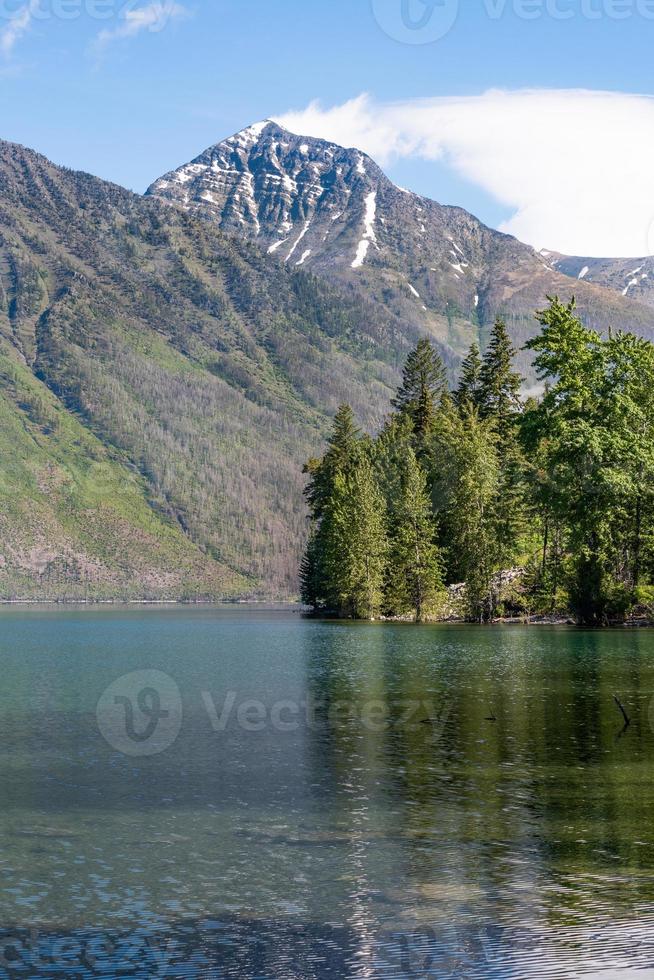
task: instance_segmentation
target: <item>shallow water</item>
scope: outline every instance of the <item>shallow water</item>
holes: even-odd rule
[[[495,628],[344,624],[306,620],[293,611],[175,607],[76,610],[8,608],[0,612],[0,862],[2,871],[0,976],[319,978],[654,976],[654,631],[590,633],[554,628]],[[622,701],[632,721],[625,730],[613,695]]]

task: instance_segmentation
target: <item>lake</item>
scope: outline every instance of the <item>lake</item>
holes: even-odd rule
[[[0,976],[283,978],[287,980],[430,977],[517,978],[654,976],[654,631],[584,633],[562,628],[380,625],[308,620],[293,610],[230,607],[86,608],[7,607],[0,611],[1,899]],[[614,694],[632,720],[625,728]]]

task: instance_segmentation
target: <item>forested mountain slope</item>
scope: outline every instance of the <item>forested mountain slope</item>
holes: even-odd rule
[[[346,398],[364,422],[374,426],[386,409],[396,371],[416,334],[391,314],[381,316],[353,297],[340,294],[299,270],[292,272],[248,243],[228,239],[210,224],[87,175],[59,169],[39,155],[9,143],[0,145],[0,597],[59,596],[197,597],[292,594],[306,526],[300,466],[324,434],[328,417]]]

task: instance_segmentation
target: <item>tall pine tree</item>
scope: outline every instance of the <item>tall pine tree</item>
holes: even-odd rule
[[[458,386],[454,394],[454,401],[457,408],[462,409],[466,406],[479,406],[481,390],[481,378],[482,362],[478,345],[475,341],[471,346],[468,354],[462,363]]]
[[[433,499],[447,560],[448,581],[466,583],[468,615],[473,620],[482,621],[491,617],[493,613],[492,579],[497,567],[497,549],[495,527],[495,505],[498,493],[500,470],[496,443],[497,437],[492,422],[480,419],[476,408],[467,408],[461,413],[451,412],[438,433],[438,452],[441,462],[433,487]]]
[[[362,619],[374,619],[379,614],[383,600],[383,590],[387,567],[388,551],[385,504],[377,484],[371,461],[363,454],[348,476],[338,475],[332,515],[334,531],[334,550],[330,557],[329,569],[332,580],[336,585],[341,615]]]
[[[412,422],[414,437],[414,445],[418,459],[423,459],[428,453],[429,442],[434,430],[436,414],[442,398],[447,392],[447,377],[442,359],[430,341],[423,337],[409,355],[403,373],[403,382],[391,404],[402,415],[406,415]]]
[[[395,508],[395,519],[389,561],[389,570],[386,597],[389,610],[400,616],[412,611],[417,622],[422,622],[427,614],[433,612],[439,592],[443,589],[440,554],[436,541],[436,530],[426,478],[413,450],[409,449],[405,459],[400,489]]]
[[[493,506],[496,543],[496,555],[500,574],[516,561],[526,522],[525,491],[525,465],[519,435],[519,424],[522,407],[520,393],[522,378],[513,366],[516,352],[512,344],[504,321],[498,317],[493,328],[489,344],[484,356],[480,372],[478,402],[481,418],[491,422],[498,436],[499,476],[497,495]]]
[[[500,439],[505,438],[520,409],[520,391],[522,380],[520,374],[513,369],[513,360],[516,353],[509,337],[506,325],[502,319],[498,317],[493,328],[489,344],[484,356],[479,379],[479,402],[481,417],[494,419]]]
[[[304,473],[310,477],[305,493],[313,520],[320,519],[324,506],[329,502],[333,489],[335,477],[339,473],[347,473],[353,466],[360,453],[360,434],[355,423],[351,407],[344,403],[339,408],[334,418],[327,451],[321,459],[310,459],[304,468]]]
[[[351,476],[362,451],[360,438],[350,406],[341,404],[335,416],[327,450],[322,459],[312,459],[304,466],[304,473],[310,477],[305,492],[310,511],[311,529],[300,570],[301,600],[315,609],[339,610],[341,600],[339,556],[341,544],[341,530],[338,517],[346,482]]]

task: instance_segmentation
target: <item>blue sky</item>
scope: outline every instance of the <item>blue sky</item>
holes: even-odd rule
[[[405,43],[399,18],[403,2],[416,22],[430,13],[423,0],[210,0],[163,0],[166,16],[148,20],[149,0],[0,0],[0,136],[39,149],[57,162],[84,169],[140,191],[163,172],[190,159],[207,146],[254,121],[305,107],[316,99],[325,107],[340,105],[366,92],[378,105],[455,96],[477,96],[489,89],[584,89],[651,94],[654,35],[654,2],[645,0],[459,0],[457,19],[446,35],[431,43]],[[461,204],[495,226],[507,220],[517,205],[448,161],[412,153],[391,155],[383,163],[396,182],[447,203]],[[434,7],[430,24],[451,13],[456,0],[444,0],[445,8]],[[33,6],[22,22],[16,22],[28,2]],[[110,16],[99,21],[99,10]],[[409,39],[420,40],[418,30]]]

